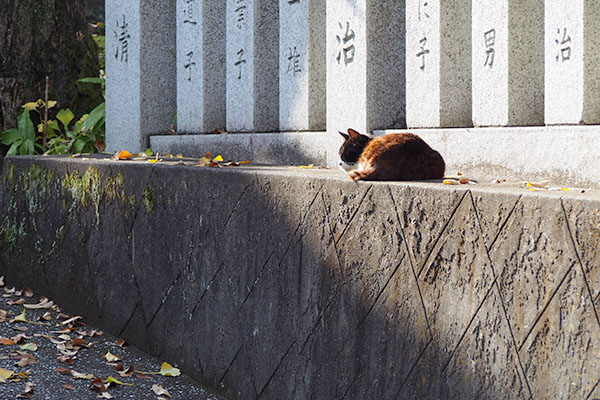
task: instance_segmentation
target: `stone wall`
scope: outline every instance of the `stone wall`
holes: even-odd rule
[[[338,171],[258,167],[212,169],[189,166],[58,158],[5,158],[0,195],[0,273],[15,284],[28,286],[62,304],[68,313],[85,315],[87,320],[171,362],[231,398],[298,399],[434,399],[497,398],[576,399],[600,397],[600,327],[597,310],[600,305],[600,229],[599,194],[593,191],[552,193],[530,192],[515,187],[447,186],[436,183],[353,183]]]

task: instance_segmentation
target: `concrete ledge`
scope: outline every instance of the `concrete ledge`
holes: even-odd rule
[[[174,363],[209,386],[233,398],[246,399],[393,399],[538,398],[573,399],[600,397],[600,323],[597,316],[600,305],[600,195],[594,190],[578,193],[529,192],[515,186],[447,186],[436,183],[352,183],[340,171],[273,167],[216,168],[61,158],[8,157],[4,161],[0,197],[0,265],[7,278],[65,304],[69,313],[86,315],[86,319]]]
[[[600,126],[549,126],[541,127],[462,128],[458,129],[411,129],[442,154],[446,162],[448,174],[459,170],[486,181],[505,178],[511,180],[534,180],[551,179],[554,184],[566,186],[571,185],[600,188]],[[387,133],[401,132],[406,130],[376,131],[376,135]]]
[[[179,153],[192,157],[201,157],[210,151],[215,155],[222,154],[225,159],[238,161],[249,160],[256,164],[293,165],[306,165],[310,164],[325,165],[326,159],[325,132],[285,132],[283,133],[245,133],[223,134],[151,136],[150,141],[151,148],[155,152],[167,152],[173,154]]]

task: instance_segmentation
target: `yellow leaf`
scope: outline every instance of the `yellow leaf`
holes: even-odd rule
[[[37,351],[38,347],[35,343],[28,343],[20,346],[18,347],[22,350],[29,351]]]
[[[565,191],[571,191],[571,189],[569,188],[563,188],[560,190]]]
[[[103,357],[109,362],[115,362],[120,360],[120,357],[109,352],[107,352]]]
[[[111,376],[110,376],[103,382],[108,383],[115,383],[121,385],[133,386],[133,384],[129,383],[125,383],[118,380]]]
[[[30,111],[34,111],[33,110],[37,109],[38,105],[37,102],[28,102],[21,107],[26,108]]]
[[[164,376],[171,376],[175,377],[180,375],[180,371],[179,369],[172,366],[168,363],[167,362],[163,362],[161,366],[160,374]]]
[[[57,101],[54,101],[50,100],[48,102],[48,108],[53,108],[55,105],[56,107]]]
[[[5,383],[7,379],[8,379],[13,376],[14,372],[3,368],[0,368],[0,382]]]
[[[219,155],[212,160],[215,162],[220,162],[224,161],[223,157],[220,155]]]
[[[445,179],[444,181],[443,179],[443,184],[450,185],[454,185],[461,184],[457,181],[452,179]]]
[[[13,322],[29,322],[26,318],[26,314],[25,316],[26,310],[24,309],[22,310],[24,311],[12,320],[10,321]]]

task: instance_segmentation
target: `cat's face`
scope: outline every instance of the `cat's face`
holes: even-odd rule
[[[349,172],[357,168],[359,159],[364,149],[371,139],[368,136],[359,134],[358,132],[352,129],[348,129],[348,134],[346,134],[339,132],[345,140],[339,150],[340,161],[339,165],[344,171]]]

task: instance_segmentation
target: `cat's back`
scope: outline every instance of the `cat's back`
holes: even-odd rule
[[[388,134],[380,137],[373,138],[365,148],[362,154],[362,157],[369,158],[374,158],[382,156],[391,157],[403,156],[420,155],[434,151],[418,136],[409,132],[405,133]]]

